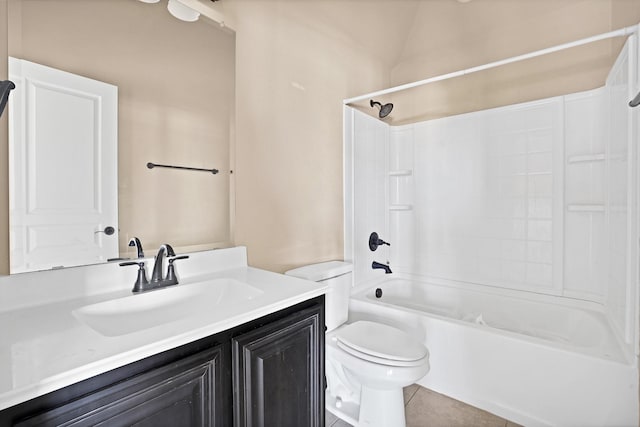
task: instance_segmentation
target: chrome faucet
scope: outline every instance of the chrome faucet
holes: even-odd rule
[[[177,280],[169,280],[163,275],[164,269],[164,257],[174,257],[175,255],[173,248],[168,244],[164,244],[160,246],[160,247],[156,256],[153,270],[150,282],[153,287],[166,286],[177,284]]]

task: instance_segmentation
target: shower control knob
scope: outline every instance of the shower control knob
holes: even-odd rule
[[[386,245],[390,246],[390,244],[386,242],[379,238],[378,234],[376,232],[372,232],[369,238],[369,247],[371,251],[374,251],[379,247],[377,246]]]

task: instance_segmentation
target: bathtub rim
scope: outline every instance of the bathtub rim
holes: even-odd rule
[[[476,284],[469,284],[461,282],[445,283],[441,279],[438,284],[428,280],[423,276],[395,273],[389,276],[387,275],[353,286],[350,297],[371,305],[379,305],[392,310],[405,310],[417,315],[422,315],[474,328],[489,333],[501,334],[512,338],[525,341],[532,344],[556,348],[556,349],[587,357],[593,357],[601,360],[626,366],[637,367],[639,362],[637,355],[632,350],[632,345],[624,342],[613,326],[604,305],[592,301],[578,300],[568,297],[548,295]],[[615,353],[620,355],[608,357],[601,352],[591,351],[584,347],[527,335],[511,331],[480,325],[467,321],[433,313],[429,313],[408,307],[402,307],[382,301],[371,300],[366,294],[392,280],[412,281],[431,286],[456,289],[467,292],[480,293],[540,303],[551,304],[557,307],[585,311],[590,314],[602,317],[607,330],[611,332],[613,344],[617,347]]]
[[[521,299],[542,303],[597,312],[606,315],[604,303],[578,298],[572,296],[556,295],[528,290],[519,290],[469,282],[456,281],[429,276],[420,275],[405,273],[393,273],[390,275],[386,275],[370,280],[357,283],[354,281],[350,295],[354,296],[375,285],[378,285],[394,279],[413,281],[441,287],[450,287],[467,291]]]

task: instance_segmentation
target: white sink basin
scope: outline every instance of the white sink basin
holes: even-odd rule
[[[188,284],[178,285],[85,306],[71,312],[77,319],[101,334],[107,336],[118,336],[146,329],[178,320],[213,309],[217,306],[232,304],[238,304],[255,298],[264,292],[259,289],[234,279],[223,278]]]

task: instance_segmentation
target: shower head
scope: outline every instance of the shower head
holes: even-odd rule
[[[388,103],[383,105],[379,102],[373,101],[375,100],[370,100],[370,106],[373,107],[377,105],[380,110],[379,113],[379,118],[384,118],[388,116],[391,112],[393,108],[393,104],[392,103]]]

